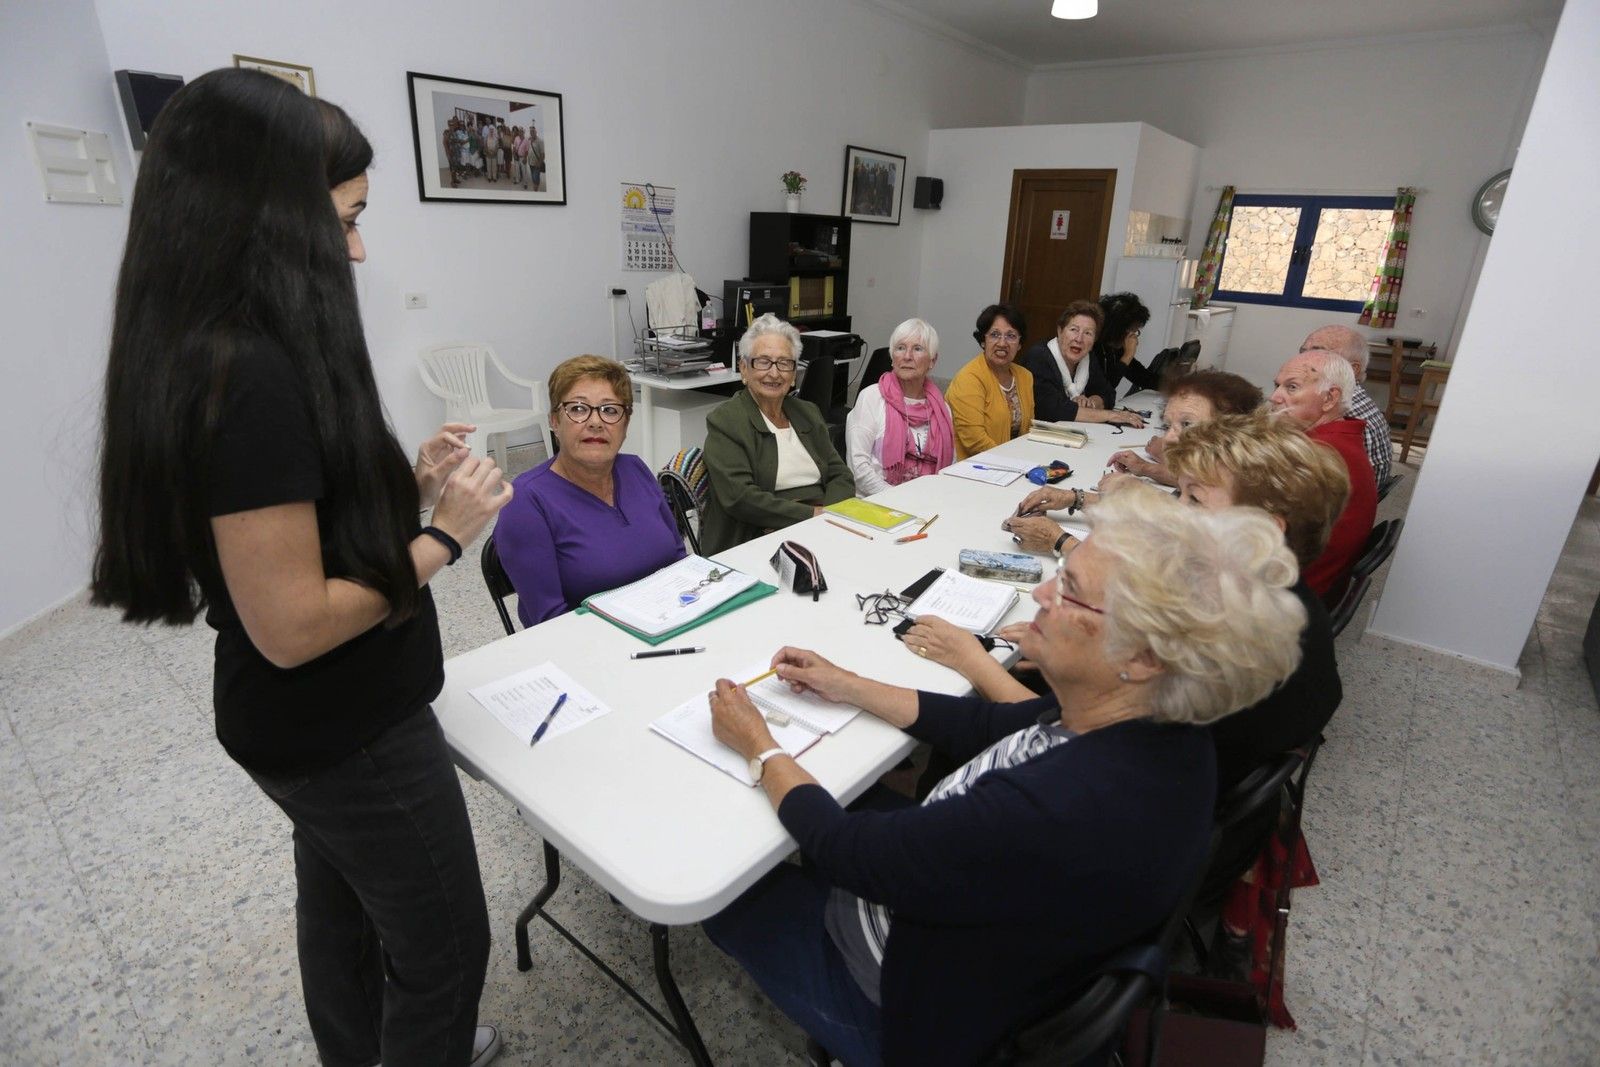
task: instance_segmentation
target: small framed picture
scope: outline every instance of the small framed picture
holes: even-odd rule
[[[906,162],[906,156],[850,145],[846,152],[842,214],[858,222],[878,223],[898,225],[901,220]]]
[[[310,96],[316,97],[313,69],[309,67],[269,59],[233,54],[233,63],[236,68],[259,70],[277,77],[295,86]]]
[[[566,204],[562,95],[531,89],[407,72],[420,198],[424,200],[482,203]]]

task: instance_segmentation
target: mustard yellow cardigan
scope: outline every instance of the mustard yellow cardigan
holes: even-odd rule
[[[959,370],[944,395],[952,413],[956,459],[963,459],[1011,440],[1010,411],[999,383],[981,353]],[[1025,435],[1031,427],[1034,411],[1033,376],[1027,369],[1014,363],[1011,368],[1017,388],[1021,410],[1020,435]]]

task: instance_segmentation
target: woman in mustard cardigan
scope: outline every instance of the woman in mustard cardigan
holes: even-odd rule
[[[952,412],[957,459],[964,459],[1027,433],[1031,426],[1034,412],[1033,379],[1030,371],[1014,363],[1026,331],[1025,321],[1019,310],[1005,303],[987,306],[978,317],[974,336],[983,350],[959,371],[944,394]]]

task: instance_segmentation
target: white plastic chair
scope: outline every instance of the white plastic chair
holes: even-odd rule
[[[486,453],[492,446],[494,436],[501,438],[497,461],[503,470],[507,465],[505,434],[529,427],[538,427],[547,459],[553,453],[543,381],[525,379],[512,374],[488,344],[467,342],[435,345],[424,348],[418,358],[420,375],[427,389],[445,402],[445,420],[476,424],[477,430],[467,438],[474,453]],[[530,391],[531,408],[501,409],[491,406],[485,365],[491,363],[503,378]]]

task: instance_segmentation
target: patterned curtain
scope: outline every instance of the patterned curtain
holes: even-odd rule
[[[1358,320],[1359,324],[1382,328],[1394,326],[1403,277],[1416,192],[1413,187],[1399,187],[1397,194],[1383,262],[1372,280],[1368,296]]]
[[[1198,264],[1191,308],[1198,309],[1205,307],[1216,288],[1236,190],[1233,185],[1223,187],[1216,212],[1209,228],[1205,246]]]

